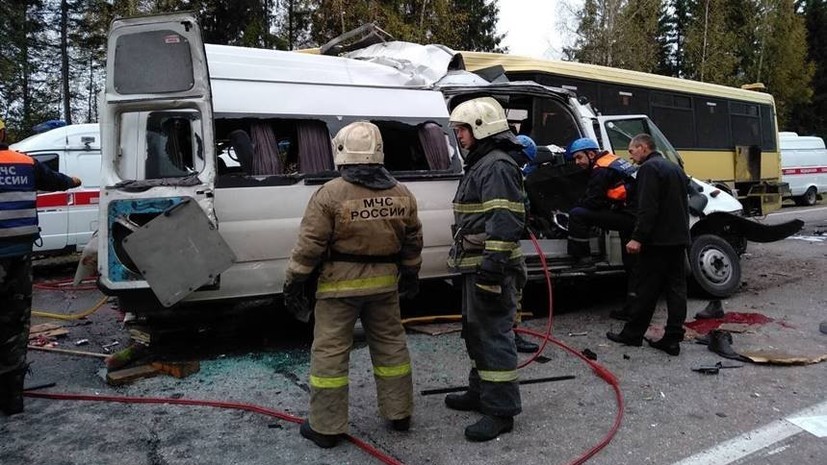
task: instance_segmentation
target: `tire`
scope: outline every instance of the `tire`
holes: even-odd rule
[[[812,186],[806,190],[804,194],[794,199],[796,204],[803,206],[812,206],[816,204],[817,200],[817,191],[816,187]]]
[[[736,292],[741,283],[741,273],[740,258],[731,245],[725,240],[718,236],[710,234],[704,234],[694,239],[691,245],[688,256],[691,274],[695,286],[703,293],[716,298],[722,298],[730,296]]]

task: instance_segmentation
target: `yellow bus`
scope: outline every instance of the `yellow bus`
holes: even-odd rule
[[[488,69],[495,74],[500,66],[511,81],[530,80],[545,85],[565,88],[587,98],[600,113],[608,115],[647,114],[664,133],[683,158],[686,171],[696,178],[710,181],[735,193],[744,206],[746,215],[762,215],[780,208],[785,186],[781,181],[781,165],[774,98],[770,94],[719,85],[582,63],[536,59],[495,53],[461,52],[467,69],[476,72]],[[542,146],[552,142],[542,141],[542,134],[532,134]]]

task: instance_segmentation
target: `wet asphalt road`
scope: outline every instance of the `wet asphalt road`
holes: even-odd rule
[[[554,335],[579,351],[588,347],[618,379],[624,401],[622,422],[613,440],[587,463],[600,464],[824,464],[827,442],[789,422],[790,417],[827,415],[827,363],[799,366],[770,366],[750,364],[715,375],[700,375],[690,368],[725,360],[700,345],[685,341],[680,357],[671,357],[647,347],[623,347],[605,340],[605,331],[621,327],[607,316],[610,310],[622,303],[623,289],[617,282],[560,285],[555,288]],[[0,419],[0,464],[303,464],[381,463],[349,442],[325,451],[300,438],[295,424],[256,413],[207,407],[111,403],[27,398],[25,414]],[[357,341],[351,357],[351,433],[405,464],[568,464],[606,436],[618,411],[612,389],[586,365],[554,346],[544,352],[549,361],[532,364],[520,373],[523,379],[573,374],[574,380],[523,386],[523,414],[517,417],[514,432],[486,444],[468,443],[462,436],[463,427],[477,419],[477,414],[449,411],[440,396],[416,396],[416,412],[410,433],[391,432],[377,416],[369,355],[363,342]],[[310,334],[309,329],[273,313],[264,305],[249,322],[237,316],[216,325],[203,324],[186,334],[172,334],[159,357],[200,360],[201,371],[184,379],[160,376],[110,388],[101,378],[101,360],[30,351],[33,371],[26,384],[57,383],[42,392],[216,400],[255,404],[301,417],[306,416]],[[827,209],[818,206],[810,209],[784,208],[783,219],[801,216],[807,223],[802,235],[772,244],[751,244],[743,260],[743,284],[739,293],[723,302],[726,311],[762,314],[775,320],[734,335],[734,347],[739,350],[774,348],[809,357],[827,354],[827,335],[819,333],[818,323],[827,319],[827,292],[824,288],[827,254]],[[463,385],[469,365],[458,333],[434,336],[408,331],[417,390]],[[85,320],[61,323],[70,331],[59,347],[97,352],[112,340],[127,345],[129,337],[120,322],[123,315],[109,304]],[[92,306],[101,296],[95,291],[36,290],[35,308],[70,314]],[[423,287],[424,295],[406,310],[410,316],[456,312],[456,294],[445,284]],[[525,308],[541,313],[546,304],[541,285],[529,289]],[[51,266],[38,268],[40,279],[69,276],[70,268]],[[708,302],[695,296],[689,302],[690,318]],[[542,331],[547,320],[542,316],[525,322],[526,327]],[[661,304],[655,323],[665,320]],[[89,339],[86,345],[74,346],[79,339]],[[34,323],[50,321],[36,317]]]

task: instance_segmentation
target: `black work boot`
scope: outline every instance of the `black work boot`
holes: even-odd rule
[[[639,347],[642,346],[642,338],[632,338],[626,335],[622,331],[619,333],[615,333],[610,331],[606,333],[607,338],[615,342],[631,346]]]
[[[653,348],[663,351],[672,356],[678,356],[680,353],[680,346],[679,341],[665,336],[661,339],[657,341],[647,339],[648,344]]]
[[[2,384],[0,402],[0,409],[5,415],[9,416],[23,412],[24,408],[23,392],[24,380],[27,369],[23,368],[5,374],[0,377],[0,384]]]
[[[596,270],[596,266],[594,262],[591,257],[580,257],[572,264],[572,270],[577,271],[588,274],[594,273]]]
[[[407,431],[410,429],[411,417],[409,416],[404,418],[391,420],[391,426],[393,430],[398,431]]]
[[[480,407],[480,401],[479,394],[473,394],[468,391],[461,394],[450,394],[445,397],[445,403],[448,408],[461,411],[479,411]]]
[[[466,438],[472,441],[487,441],[495,439],[501,434],[512,431],[513,427],[513,417],[502,417],[485,415],[482,419],[464,429]]]
[[[695,314],[695,319],[706,319],[723,318],[725,314],[720,300],[711,300],[707,305],[702,311]]]
[[[334,435],[330,435],[319,433],[312,429],[309,423],[309,420],[305,420],[300,427],[300,434],[307,439],[308,439],[315,443],[319,448],[331,448],[337,445],[342,436],[338,434]]]
[[[539,350],[539,345],[523,338],[519,333],[515,331],[514,334],[515,343],[517,352],[524,353],[533,353]]]

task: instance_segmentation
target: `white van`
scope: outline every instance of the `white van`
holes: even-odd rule
[[[810,206],[815,204],[819,196],[827,191],[827,151],[824,140],[820,137],[808,136],[800,136],[794,132],[780,132],[779,136],[782,168],[782,180],[789,184],[791,196],[797,204]]]
[[[607,149],[623,153],[632,135],[642,132],[653,134],[661,151],[678,164],[678,154],[646,116],[599,117],[570,91],[524,82],[492,84],[461,69],[461,57],[437,46],[420,56],[437,57],[433,64],[381,59],[376,64],[367,60],[203,44],[196,18],[184,13],[114,21],[109,36],[105,93],[101,105],[103,159],[98,267],[102,291],[120,297],[122,309],[141,314],[183,304],[273,296],[281,293],[285,269],[308,198],[323,183],[337,175],[333,167],[330,139],[340,128],[356,120],[369,120],[379,127],[385,142],[385,165],[417,198],[424,236],[422,279],[451,277],[445,261],[451,244],[452,200],[462,172],[462,155],[448,123],[449,110],[465,99],[487,94],[499,98],[517,123],[532,119],[539,146],[562,147],[575,137],[592,136]],[[741,204],[728,194],[702,182],[694,182],[692,228],[696,240],[689,257],[694,277],[709,294],[728,296],[740,286],[739,254],[745,250],[747,240],[772,241],[798,231],[800,223],[768,227],[740,217]],[[573,193],[561,186],[575,186],[559,153],[551,153],[548,162],[536,172],[544,177],[526,180],[536,219],[532,226],[555,277],[584,276],[571,269],[572,259],[566,253],[566,234],[555,219]],[[618,233],[600,232],[591,239],[599,274],[623,273]],[[542,277],[538,253],[527,239],[522,246],[533,277]]]
[[[100,131],[98,124],[78,124],[65,126],[34,135],[10,146],[14,150],[25,153],[54,170],[70,176],[76,176],[82,180],[82,185],[64,192],[39,193],[37,197],[37,206],[41,240],[35,243],[34,252],[40,254],[54,254],[79,250],[88,242],[92,234],[98,227],[98,212],[101,163]]]

